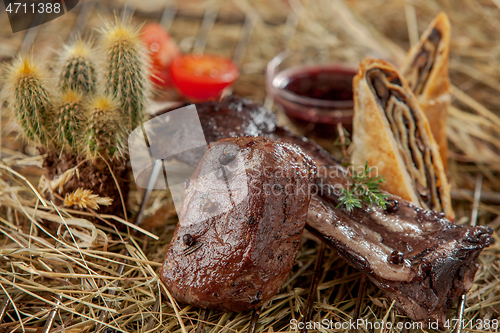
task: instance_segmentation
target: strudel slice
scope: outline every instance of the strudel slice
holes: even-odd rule
[[[385,177],[383,187],[386,191],[411,201],[425,209],[429,209],[444,212],[448,219],[454,220],[454,213],[451,206],[450,189],[444,170],[438,146],[433,137],[429,123],[406,81],[399,73],[395,67],[385,61],[366,58],[360,65],[359,71],[353,80],[354,98],[353,139],[354,148],[352,155],[352,161],[354,166],[363,166],[367,160],[370,166],[376,167],[375,172]]]
[[[440,13],[433,21],[422,35],[420,41],[410,49],[400,69],[401,73],[406,79],[410,87],[417,98],[419,104],[429,121],[433,135],[438,145],[445,169],[446,171],[448,158],[447,147],[447,134],[446,136],[448,110],[450,102],[450,82],[448,72],[448,68],[450,41],[450,26],[448,18],[445,13]]]

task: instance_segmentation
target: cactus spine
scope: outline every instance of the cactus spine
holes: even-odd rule
[[[94,52],[92,48],[91,42],[82,40],[81,38],[77,38],[68,44],[64,45],[62,53],[60,55],[61,70],[59,76],[59,86],[62,91],[71,90],[77,91],[83,94],[95,94],[97,89],[97,76],[96,67],[92,59]]]
[[[119,105],[112,96],[103,95],[97,96],[89,103],[89,113],[86,134],[86,140],[84,148],[87,158],[94,159],[100,155],[104,158],[111,159],[116,157],[123,156],[126,139],[126,135],[124,131],[124,119],[119,110]]]
[[[50,86],[48,76],[44,70],[49,68],[41,65],[30,56],[22,54],[8,68],[6,81],[2,94],[8,105],[9,110],[15,115],[27,138],[45,149],[44,165],[47,179],[52,180],[58,177],[64,177],[59,184],[60,194],[66,198],[66,203],[84,208],[77,199],[84,199],[86,208],[97,209],[97,205],[110,205],[101,208],[101,212],[126,216],[125,208],[120,205],[127,198],[129,190],[128,181],[115,183],[117,179],[128,178],[129,167],[121,158],[127,158],[126,150],[127,136],[130,131],[140,125],[149,95],[149,71],[138,28],[131,25],[130,20],[116,20],[103,29],[99,47],[93,48],[92,43],[79,38],[64,46],[57,64],[51,66],[56,70]],[[68,176],[67,172],[73,168],[80,170],[78,177]],[[88,203],[95,198],[107,199],[92,206]],[[57,204],[62,203],[61,197],[51,196]],[[44,188],[52,194],[50,181]]]
[[[111,159],[125,154],[126,140],[125,136],[133,129],[141,124],[150,91],[149,80],[149,69],[140,36],[140,27],[132,25],[131,18],[119,20],[116,16],[114,21],[103,28],[99,48],[94,48],[91,41],[78,38],[63,47],[56,65],[55,85],[48,85],[47,75],[43,67],[29,55],[24,54],[17,58],[8,69],[6,89],[8,105],[22,127],[26,137],[38,145],[56,151],[61,150],[70,155],[83,155],[92,160],[100,155],[104,158]],[[48,91],[49,87],[59,88],[53,93]],[[105,60],[97,62],[100,54]],[[105,87],[102,93],[98,87]],[[104,73],[104,78],[97,73]]]
[[[50,94],[47,88],[47,81],[46,74],[41,64],[30,55],[26,54],[22,54],[7,68],[7,82],[5,90],[9,110],[14,114],[22,128],[27,139],[31,140],[40,145],[51,146],[52,140],[48,130],[49,125],[52,121],[53,109],[50,100]]]
[[[134,26],[129,19],[120,19],[116,16],[114,22],[108,24],[101,30],[103,47],[106,58],[105,70],[106,90],[108,93],[120,101],[120,107],[125,116],[128,118],[128,129],[132,130],[141,124],[146,106],[146,102],[150,91],[148,74],[148,67],[140,36],[140,27]]]
[[[61,99],[62,99],[61,103],[57,109],[56,112],[57,121],[54,136],[54,140],[57,148],[61,148],[72,153],[79,153],[79,148],[78,146],[81,134],[85,127],[85,110],[82,104],[82,94],[73,90],[67,90],[62,93]]]
[[[79,147],[79,142],[85,129],[85,120],[86,114],[85,109],[82,103],[84,96],[92,96],[96,93],[97,87],[97,74],[96,67],[91,58],[96,56],[90,41],[84,41],[79,37],[67,44],[63,45],[63,49],[59,56],[59,66],[60,68],[58,77],[61,94],[56,113],[57,121],[55,133],[55,142],[57,148],[62,148],[71,153],[77,154],[81,152],[81,147]]]

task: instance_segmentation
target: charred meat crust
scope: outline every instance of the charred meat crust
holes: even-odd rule
[[[417,321],[426,322],[437,322],[442,329],[445,322],[447,309],[454,306],[458,297],[470,289],[478,266],[476,262],[479,252],[493,242],[492,229],[488,227],[465,227],[452,223],[443,217],[442,213],[424,210],[395,196],[390,199],[398,201],[399,209],[395,212],[388,214],[378,207],[364,208],[349,213],[342,209],[334,209],[340,200],[333,190],[325,188],[322,197],[313,197],[310,207],[307,229],[331,246],[352,265],[365,273],[375,285],[382,289],[390,301],[394,300],[396,309]],[[399,257],[394,263],[394,254]],[[364,243],[367,239],[372,241]]]
[[[179,301],[201,307],[229,311],[241,311],[259,307],[277,293],[293,267],[306,221],[310,197],[309,189],[316,175],[316,168],[312,159],[295,146],[259,137],[228,138],[211,144],[192,177],[184,198],[184,205],[160,273],[160,277],[174,297]],[[227,209],[222,209],[225,200],[223,191],[216,190],[226,188],[224,182],[230,186],[229,196],[244,190],[238,182],[238,178],[248,186],[247,195],[239,198],[233,197]],[[219,169],[221,165],[228,168],[227,179],[204,178],[199,175],[208,175],[211,170]],[[241,152],[231,162],[224,150],[226,145]],[[217,189],[206,193],[207,185]]]

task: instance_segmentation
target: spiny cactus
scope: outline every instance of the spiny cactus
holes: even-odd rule
[[[62,148],[67,151],[74,153],[78,153],[79,148],[78,146],[81,135],[85,128],[85,120],[86,114],[84,106],[82,104],[82,94],[74,90],[69,89],[63,92],[61,97],[61,101],[55,113],[55,122],[54,141],[57,148]]]
[[[103,28],[100,44],[94,48],[91,42],[77,39],[66,45],[59,55],[59,62],[51,66],[54,70],[49,81],[49,67],[34,60],[32,56],[23,53],[7,68],[5,84],[1,97],[7,104],[10,111],[17,119],[26,137],[45,152],[43,164],[47,181],[44,187],[46,196],[57,204],[76,205],[82,209],[96,209],[102,205],[100,212],[125,217],[127,213],[122,205],[129,193],[128,181],[120,181],[129,178],[130,168],[124,160],[128,157],[126,153],[127,135],[141,123],[150,92],[149,81],[150,73],[140,37],[140,28],[132,25],[129,20],[116,19]],[[51,182],[63,178],[58,184],[59,194],[55,195]],[[78,170],[78,176],[66,176],[71,169]]]
[[[90,41],[85,41],[78,37],[68,44],[65,44],[59,58],[60,63],[59,86],[62,91],[69,90],[74,90],[82,93],[83,94],[95,94],[97,89],[97,75],[95,63],[91,58],[95,58],[95,53]]]
[[[132,130],[141,124],[148,96],[150,91],[148,75],[148,66],[146,57],[140,37],[140,27],[133,25],[130,19],[120,19],[115,16],[114,22],[109,23],[101,30],[103,50],[106,56],[106,62],[104,74],[106,91],[120,101],[121,110],[128,119],[128,129]]]
[[[94,159],[100,155],[104,158],[109,159],[123,155],[126,142],[125,125],[125,121],[119,110],[119,105],[113,97],[106,95],[94,97],[90,103],[88,108],[90,113],[88,117],[86,135],[86,139],[84,143],[84,148],[87,158]]]
[[[47,88],[47,74],[44,70],[44,66],[30,54],[24,53],[17,57],[7,69],[6,84],[4,91],[9,110],[14,114],[24,131],[25,136],[39,145],[48,146],[52,146],[52,139],[48,128],[53,120],[53,107],[50,100],[50,95]]]

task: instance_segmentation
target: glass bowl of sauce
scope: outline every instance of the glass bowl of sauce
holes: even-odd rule
[[[282,107],[286,115],[297,125],[305,130],[305,135],[312,134],[322,138],[332,138],[337,136],[337,123],[341,123],[350,133],[352,129],[353,103],[353,96],[352,81],[357,72],[357,67],[353,65],[334,63],[313,55],[284,51],[269,62],[266,72],[266,88],[269,95],[273,98],[274,102]]]

